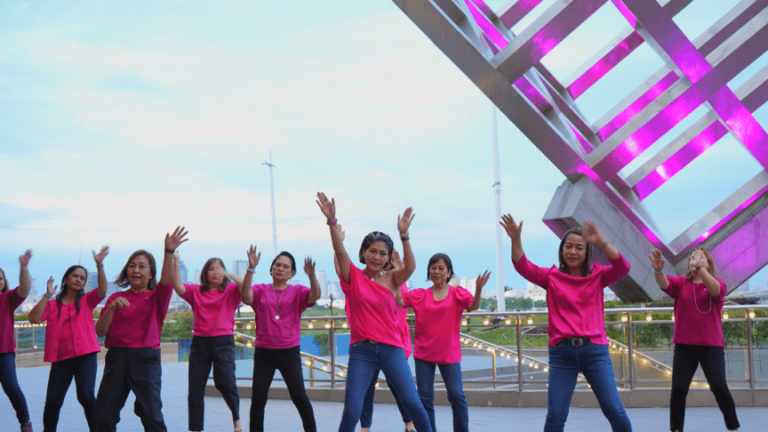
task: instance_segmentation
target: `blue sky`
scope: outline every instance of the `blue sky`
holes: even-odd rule
[[[272,150],[275,182],[278,248],[299,256],[312,255],[329,275],[333,272],[331,247],[325,222],[314,202],[315,191],[324,191],[337,199],[339,219],[347,233],[348,250],[355,255],[364,234],[375,229],[395,234],[396,215],[412,204],[416,214],[410,237],[419,263],[412,283],[425,287],[426,261],[435,252],[449,253],[459,276],[471,278],[488,268],[495,272],[495,242],[490,102],[391,1],[344,0],[304,1],[3,1],[0,6],[0,264],[12,282],[18,278],[17,256],[30,247],[35,254],[30,268],[40,293],[49,275],[59,279],[68,265],[76,263],[83,249],[84,264],[93,269],[90,251],[108,243],[113,250],[105,262],[108,276],[116,275],[131,252],[144,247],[160,257],[163,235],[181,223],[189,228],[191,240],[180,250],[190,272],[200,268],[208,257],[219,256],[230,266],[254,242],[271,261],[272,241],[268,169],[262,165]],[[563,175],[504,117],[498,117],[502,184],[502,209],[525,221],[524,246],[534,261],[544,266],[555,262],[558,240],[540,221]],[[758,171],[740,144],[724,139],[646,202],[671,239]],[[543,62],[559,77],[565,77],[620,30],[608,5]],[[648,48],[628,59],[625,67],[606,77],[606,83],[584,95],[581,108],[592,122],[623,96],[624,82],[640,83],[662,64]],[[700,33],[735,2],[696,0],[677,22],[692,37]],[[519,289],[525,284],[512,267],[505,238],[505,283]],[[269,279],[265,264],[256,272],[256,281]],[[718,162],[717,176],[701,177]],[[765,126],[768,108],[755,114]],[[768,278],[759,274],[752,279],[764,287]],[[751,68],[753,73],[768,62],[763,57]]]

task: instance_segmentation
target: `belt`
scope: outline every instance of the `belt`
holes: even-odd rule
[[[563,338],[560,343],[566,345],[574,346],[576,347],[588,344],[591,342],[589,338],[585,337],[580,337],[576,338]]]
[[[373,345],[375,345],[379,343],[380,342],[370,339],[366,340],[356,342],[350,346],[356,346],[365,343],[369,343]]]

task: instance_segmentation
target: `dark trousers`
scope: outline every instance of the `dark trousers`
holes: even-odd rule
[[[297,409],[302,420],[304,432],[316,432],[316,426],[313,409],[305,389],[299,346],[291,348],[285,349],[269,349],[256,347],[254,351],[254,366],[252,392],[252,402],[250,412],[250,432],[263,432],[264,415],[267,402],[269,389],[276,370],[279,370],[285,382],[292,400]]]
[[[125,404],[128,394],[132,391],[136,398],[134,409],[135,414],[140,418],[145,431],[162,432],[167,431],[162,412],[161,389],[161,377],[162,373],[159,349],[149,348],[126,348],[112,347],[106,355],[104,372],[95,403],[91,430],[95,432],[116,432],[116,426],[120,419],[120,412]]]
[[[25,397],[21,390],[17,380],[15,358],[15,351],[8,353],[0,353],[0,384],[8,397],[16,413],[17,419],[21,425],[30,421],[29,413]]]
[[[235,347],[233,334],[211,337],[194,336],[190,348],[188,376],[189,383],[188,404],[189,431],[202,431],[204,423],[204,400],[205,388],[212,366],[213,368],[213,378],[216,389],[221,393],[232,414],[233,421],[239,420],[239,396],[236,383],[234,355]]]
[[[366,393],[364,400],[363,408],[360,420],[360,424],[361,428],[370,428],[372,424],[373,407],[376,387],[379,375],[378,369],[374,374],[374,376]],[[404,424],[410,423],[412,420],[410,416],[403,406],[397,393],[387,379],[387,384],[394,398]]]
[[[670,403],[670,431],[683,431],[687,395],[693,377],[700,364],[712,392],[724,417],[725,423],[728,430],[736,430],[740,426],[735,409],[735,404],[726,382],[724,351],[723,347],[676,344],[674,352],[672,384]]]
[[[52,363],[50,371],[43,416],[44,432],[56,432],[61,408],[71,383],[74,377],[76,386],[77,398],[83,408],[86,421],[90,428],[92,424],[92,417],[95,401],[94,389],[97,366],[97,353],[92,353]]]

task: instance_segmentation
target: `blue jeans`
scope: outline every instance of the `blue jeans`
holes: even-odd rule
[[[598,400],[601,409],[611,425],[613,432],[630,432],[632,428],[630,421],[621,403],[615,381],[614,374],[610,358],[608,345],[589,343],[577,347],[560,343],[549,348],[549,356],[550,370],[548,380],[548,410],[544,430],[546,432],[560,432],[564,430],[564,426],[569,412],[569,408],[579,372],[583,373]]]
[[[239,394],[237,388],[235,376],[234,347],[234,335],[223,335],[211,337],[193,336],[189,356],[188,379],[189,384],[188,393],[188,423],[190,431],[204,430],[204,401],[205,389],[212,366],[213,368],[213,378],[215,387],[219,391],[230,410],[234,421],[239,420]]]
[[[411,415],[416,429],[420,432],[432,432],[428,416],[418,397],[416,389],[404,352],[403,348],[380,343],[375,344],[367,342],[357,342],[350,346],[349,353],[348,372],[345,391],[345,400],[339,432],[354,432],[357,424],[361,417],[364,398],[376,370],[383,371],[391,387],[398,395],[405,410]]]
[[[49,375],[43,417],[44,432],[56,432],[60,413],[66,395],[73,379],[75,379],[77,399],[83,408],[86,421],[90,428],[92,424],[92,418],[95,402],[95,384],[97,365],[97,352],[87,354],[52,363]]]
[[[373,407],[376,385],[380,371],[377,369],[365,396],[362,414],[360,420],[360,424],[362,428],[370,428],[372,424]],[[396,392],[391,386],[388,379],[387,384],[391,391],[401,415],[404,424],[410,423],[412,420],[409,414],[403,407],[399,397]]]
[[[8,397],[16,413],[17,419],[21,425],[30,421],[29,413],[25,397],[21,390],[17,380],[15,360],[15,352],[0,353],[0,384]]]
[[[453,416],[453,430],[456,432],[460,431],[465,432],[469,431],[468,422],[468,405],[463,390],[462,375],[460,362],[449,364],[437,364],[421,360],[415,358],[415,369],[419,396],[424,407],[427,412],[434,432],[436,432],[434,408],[434,380],[436,367],[438,367],[446,387],[448,400],[451,404]]]

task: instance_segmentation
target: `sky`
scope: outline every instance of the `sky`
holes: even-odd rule
[[[426,287],[426,261],[437,251],[451,255],[456,275],[472,279],[488,268],[494,273],[485,291],[495,291],[496,258],[491,103],[390,0],[181,1],[3,1],[0,6],[0,264],[12,284],[18,279],[18,256],[27,248],[34,250],[30,269],[40,294],[51,275],[59,282],[67,267],[80,261],[93,272],[92,251],[110,245],[105,267],[108,277],[116,276],[133,250],[146,248],[161,260],[164,234],[184,224],[191,239],[179,249],[191,276],[209,257],[218,256],[230,267],[253,243],[264,253],[254,281],[269,281],[268,265],[273,255],[269,170],[264,164],[272,153],[278,250],[288,250],[298,258],[310,255],[334,281],[332,248],[325,220],[314,201],[319,190],[336,199],[338,218],[347,234],[347,251],[354,257],[365,234],[378,229],[396,237],[396,217],[411,205],[416,214],[409,236],[418,262],[412,285]],[[524,221],[523,243],[527,254],[539,265],[555,264],[559,240],[541,221],[556,188],[566,179],[503,115],[498,118],[502,211]],[[726,137],[645,201],[667,238],[672,239],[760,170],[739,143]],[[584,115],[593,122],[663,64],[649,47],[641,48],[578,101]],[[559,78],[565,78],[623,28],[609,2],[596,15],[542,61]],[[675,21],[693,39],[737,2],[696,0]],[[514,288],[525,288],[525,282],[512,268],[508,238],[504,238],[504,282]],[[730,84],[735,88],[768,63],[765,55]],[[554,1],[548,0],[514,30],[518,32]],[[753,276],[752,284],[768,286],[768,271]],[[638,159],[646,160],[671,138],[667,136]],[[765,128],[768,123],[768,107],[754,114]],[[692,113],[686,126],[704,114]],[[299,268],[296,281],[308,282]],[[506,2],[488,1],[495,8]]]

